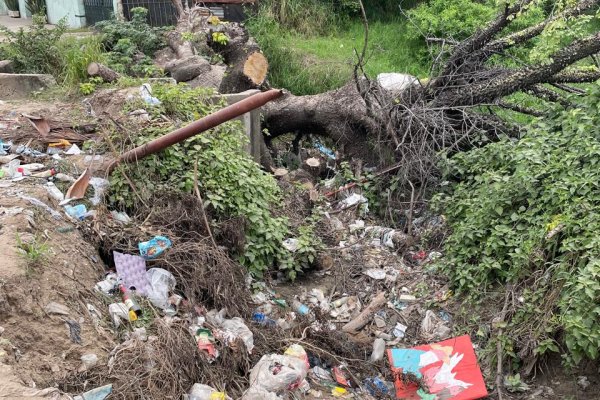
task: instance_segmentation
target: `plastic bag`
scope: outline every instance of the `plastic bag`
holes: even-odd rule
[[[96,205],[100,204],[104,196],[105,192],[109,185],[109,181],[103,178],[93,177],[89,179],[89,184],[93,186],[94,190],[94,194],[90,201],[92,205]]]
[[[273,354],[263,356],[250,372],[250,385],[260,387],[269,392],[277,393],[281,393],[287,390],[292,390],[298,387],[305,379],[309,368],[308,357],[302,346],[294,345],[287,349],[284,355],[277,355]]]
[[[176,281],[174,277],[170,272],[160,268],[152,268],[147,271],[147,276],[150,283],[150,287],[147,294],[147,297],[152,304],[163,310],[169,307],[169,292],[173,290],[176,284]]]
[[[282,400],[282,398],[274,393],[268,391],[261,387],[257,386],[252,386],[245,392],[241,399],[242,400]]]
[[[202,384],[196,383],[192,387],[188,396],[188,400],[230,400],[232,399],[223,392],[220,392],[210,386]]]
[[[251,354],[254,347],[253,337],[253,333],[246,325],[243,319],[237,317],[225,320],[221,325],[222,333],[226,344],[233,342],[237,339],[241,339],[245,346],[249,354]]]

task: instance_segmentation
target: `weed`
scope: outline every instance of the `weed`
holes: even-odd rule
[[[46,242],[42,242],[39,237],[34,237],[31,242],[24,242],[18,233],[16,239],[17,243],[17,247],[20,251],[20,253],[25,260],[26,264],[26,275],[29,276],[38,268],[46,262],[50,249]]]
[[[355,61],[355,49],[361,47],[364,34],[362,22],[353,20],[335,28],[332,32],[324,36],[306,35],[291,31],[285,26],[263,16],[259,16],[249,21],[249,28],[260,44],[270,62],[270,80],[274,86],[283,87],[298,95],[319,93],[340,87],[352,79],[353,65]],[[427,76],[429,66],[415,57],[414,53],[421,50],[423,45],[407,37],[407,22],[398,18],[392,21],[375,21],[370,24],[370,34],[373,39],[369,44],[366,72],[372,77],[383,72],[404,72],[419,76]]]
[[[58,51],[61,56],[62,66],[59,79],[65,86],[72,86],[86,82],[88,77],[87,70],[88,65],[93,62],[104,63],[107,61],[107,56],[100,37],[94,35],[82,38],[66,37],[61,40],[57,45]]]

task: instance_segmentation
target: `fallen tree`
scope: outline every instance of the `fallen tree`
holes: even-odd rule
[[[500,14],[483,28],[462,42],[441,38],[427,38],[435,57],[429,79],[420,81],[407,75],[397,76],[400,86],[386,79],[371,80],[367,78],[363,69],[368,39],[368,25],[365,18],[366,33],[364,50],[359,54],[353,80],[339,89],[311,96],[297,96],[287,92],[281,99],[266,106],[264,124],[270,134],[264,138],[267,143],[286,133],[323,135],[330,138],[347,156],[360,158],[371,164],[403,164],[399,171],[404,180],[426,185],[430,178],[435,175],[439,151],[443,149],[453,152],[483,145],[507,136],[517,138],[521,136],[520,127],[500,115],[499,111],[542,117],[549,103],[569,107],[568,94],[581,94],[582,90],[572,85],[598,80],[600,76],[596,55],[600,50],[600,32],[582,29],[563,45],[552,50],[542,62],[536,64],[519,59],[515,62],[515,53],[531,46],[537,38],[547,34],[558,26],[591,17],[599,8],[600,0],[581,0],[549,15],[543,20],[518,29],[513,26],[529,13],[536,0],[519,0],[505,6]],[[253,88],[269,87],[266,81],[268,63],[257,44],[242,25],[233,23],[225,24],[211,17],[200,7],[178,7],[182,11],[176,29],[167,35],[172,58],[164,67],[178,81],[187,82],[194,86],[211,86],[223,93],[239,92]],[[512,95],[520,92],[539,99],[546,106],[532,108],[507,99]],[[216,55],[220,56],[225,64],[215,64],[208,61]],[[513,60],[512,64],[501,62],[506,59]],[[512,68],[504,65],[520,65]]]
[[[507,96],[520,92],[563,107],[568,107],[567,93],[582,93],[573,84],[595,81],[600,78],[600,73],[595,55],[600,51],[600,32],[577,35],[567,44],[552,51],[543,63],[536,64],[519,61],[521,66],[514,68],[505,67],[498,60],[513,58],[514,50],[525,48],[548,29],[559,23],[569,23],[584,15],[593,15],[599,8],[600,0],[582,0],[549,16],[544,20],[519,30],[513,30],[514,22],[532,6],[534,0],[520,0],[512,5],[506,5],[500,14],[485,27],[461,43],[441,38],[428,38],[439,51],[433,66],[431,79],[406,85],[402,91],[395,91],[380,82],[367,79],[363,72],[366,43],[355,69],[355,80],[340,89],[312,96],[298,96],[288,93],[278,101],[267,105],[265,124],[269,131],[269,140],[285,133],[313,133],[329,137],[349,155],[369,159],[368,155],[376,154],[382,163],[405,162],[401,172],[406,179],[424,184],[435,170],[436,154],[442,149],[453,151],[462,150],[494,141],[506,135],[517,138],[521,135],[519,127],[498,116],[498,109],[534,116],[543,115],[545,109],[534,109],[506,100]],[[596,68],[579,63],[588,58]]]

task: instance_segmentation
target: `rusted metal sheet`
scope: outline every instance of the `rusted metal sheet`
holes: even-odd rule
[[[214,113],[204,117],[186,126],[169,133],[148,143],[137,147],[121,155],[109,168],[110,173],[120,162],[134,162],[147,156],[158,152],[164,149],[187,139],[260,107],[273,100],[281,96],[283,92],[280,90],[273,89],[268,91],[256,94],[222,109]]]

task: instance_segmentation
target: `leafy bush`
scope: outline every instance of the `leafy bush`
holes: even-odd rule
[[[555,340],[561,331],[568,352],[567,361],[577,363],[585,357],[596,360],[600,346],[600,190],[600,114],[597,109],[600,99],[600,84],[595,83],[588,96],[571,100],[578,102],[576,107],[565,110],[556,109],[552,117],[535,123],[525,137],[517,142],[507,140],[455,156],[446,163],[447,176],[459,182],[451,186],[451,192],[437,196],[436,204],[447,216],[453,232],[445,244],[447,255],[437,266],[449,276],[458,293],[468,294],[472,304],[477,304],[481,298],[498,285],[512,284],[522,297],[508,323],[506,345],[513,357],[519,359],[559,349]]]
[[[33,15],[38,15],[45,16],[46,12],[46,1],[44,0],[25,0],[27,10]]]
[[[113,50],[121,39],[128,39],[134,48],[147,55],[153,55],[154,52],[166,46],[164,35],[164,28],[159,28],[148,25],[147,20],[148,10],[142,7],[136,7],[131,9],[131,21],[125,21],[114,19],[103,21],[96,23],[95,28],[102,33],[104,44],[108,50]]]
[[[26,30],[22,28],[16,32],[11,31],[0,24],[0,32],[7,38],[7,42],[3,46],[4,57],[13,60],[16,72],[27,73],[40,73],[51,74],[55,76],[59,76],[62,68],[63,60],[58,48],[59,41],[67,29],[65,18],[61,19],[52,30],[45,27],[45,17],[34,14],[31,26]]]
[[[134,76],[146,77],[151,76],[156,77],[164,74],[154,64],[151,56],[158,50],[166,46],[164,35],[164,28],[153,27],[147,24],[146,19],[148,11],[141,7],[131,9],[132,21],[110,20],[98,22],[95,26],[102,34],[103,43],[108,51],[108,65],[116,71]]]
[[[480,1],[464,0],[431,0],[423,3],[408,12],[411,22],[410,32],[413,39],[421,39],[425,36],[430,36],[444,38],[453,38],[457,40],[461,40],[471,35],[476,29],[481,27],[495,16],[496,11],[495,2],[491,0]]]
[[[19,1],[17,0],[4,0],[7,8],[11,11],[19,11]]]
[[[168,148],[158,154],[139,160],[134,167],[123,167],[136,183],[138,195],[148,199],[151,193],[163,188],[178,188],[182,191],[191,193],[193,189],[195,163],[198,163],[199,185],[205,200],[219,218],[228,219],[232,217],[242,216],[246,218],[246,247],[239,260],[256,276],[260,277],[273,266],[281,264],[282,269],[288,269],[289,276],[294,277],[294,266],[285,262],[291,255],[281,244],[288,232],[287,219],[272,216],[271,209],[281,202],[281,193],[273,178],[265,173],[243,148],[247,140],[239,121],[225,123],[205,133]],[[155,115],[163,113],[184,121],[194,120],[218,109],[219,105],[213,105],[209,98],[212,92],[206,89],[188,89],[185,85],[173,86],[157,85],[152,93],[163,103],[150,111]],[[137,198],[118,169],[113,175],[110,200],[120,206],[133,207]],[[132,139],[135,145],[143,144],[173,129],[172,125],[165,127],[162,123],[158,128],[148,128]]]

